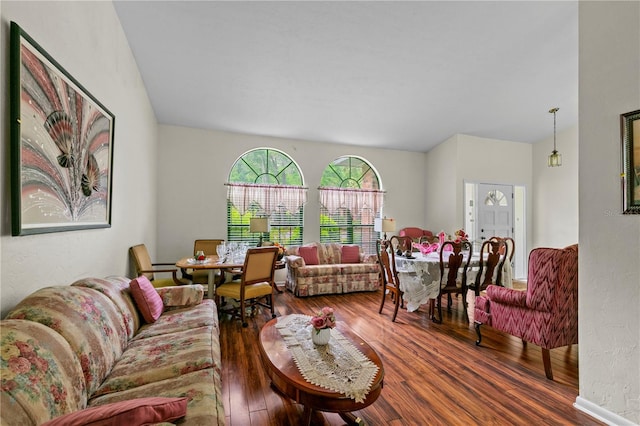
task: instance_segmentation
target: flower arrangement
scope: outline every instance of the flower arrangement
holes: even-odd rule
[[[323,307],[310,321],[314,328],[317,335],[322,329],[330,328],[334,328],[336,324],[336,320],[333,308],[327,307]]]
[[[467,241],[468,239],[468,234],[463,230],[465,229],[460,229],[455,231],[455,242]]]

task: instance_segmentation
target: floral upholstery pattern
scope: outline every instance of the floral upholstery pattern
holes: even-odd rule
[[[81,368],[74,352],[65,339],[52,329],[37,322],[22,320],[4,320],[0,328],[0,346],[2,351],[0,355],[1,399],[0,423],[25,425],[35,423],[40,424],[53,417],[63,415],[82,408],[86,405],[86,387]]]
[[[360,263],[351,263],[345,264],[341,263],[342,255],[342,244],[336,243],[321,243],[315,242],[304,246],[317,247],[319,265],[306,265],[304,260],[299,254],[299,246],[291,246],[287,249],[285,261],[287,267],[286,288],[293,292],[296,296],[302,297],[325,294],[336,294],[360,291],[377,291],[379,287],[380,268],[375,254],[369,255],[359,252]]]
[[[69,343],[79,359],[85,379],[87,391],[90,395],[96,390],[115,362],[120,357],[128,339],[124,322],[116,306],[104,295],[88,288],[68,286],[58,286],[40,289],[21,301],[5,318],[10,319],[24,319],[44,324],[61,334]]]
[[[106,279],[88,278],[77,281],[70,286],[59,286],[40,289],[23,300],[0,323],[0,343],[1,399],[0,424],[38,425],[53,418],[92,406],[129,399],[155,396],[188,397],[187,416],[175,422],[190,425],[224,425],[225,420],[221,386],[219,333],[216,307],[212,300],[202,300],[203,290],[201,285],[159,288],[163,301],[169,304],[156,323],[141,325],[140,316],[131,297],[128,277],[111,277]]]
[[[196,285],[182,286],[178,287],[174,286],[158,288],[157,290],[162,300],[165,308],[180,307],[188,307],[197,305],[201,303],[204,297],[204,287],[199,284],[194,284]]]

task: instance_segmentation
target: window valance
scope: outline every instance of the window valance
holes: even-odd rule
[[[385,191],[368,189],[342,188],[325,188],[319,187],[319,194],[320,204],[327,209],[330,213],[334,213],[342,208],[349,210],[353,215],[359,215],[362,210],[369,209],[375,214],[379,213],[383,205]]]
[[[258,204],[268,216],[273,213],[282,209],[290,213],[297,213],[302,206],[306,203],[307,191],[308,188],[300,186],[274,185],[261,184],[237,183],[226,183],[228,188],[227,193],[228,199],[243,216],[252,204]]]

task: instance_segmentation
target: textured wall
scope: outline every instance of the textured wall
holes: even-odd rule
[[[634,423],[640,422],[640,216],[622,215],[622,197],[620,183],[621,153],[619,114],[640,109],[640,1],[627,2],[580,2],[579,11],[580,44],[579,157],[579,319],[580,395],[577,400],[578,407],[602,411],[601,415],[611,417],[617,415]],[[613,417],[612,424],[624,424],[622,419]]]
[[[113,168],[112,228],[15,237],[10,236],[10,189],[8,164],[9,142],[7,128],[2,130],[2,158],[0,162],[2,219],[0,285],[2,315],[26,295],[41,287],[59,284],[68,284],[78,278],[86,276],[124,275],[129,272],[128,246],[144,241],[155,251],[156,164],[157,124],[138,70],[111,2],[16,2],[2,0],[2,40],[0,54],[2,58],[9,58],[9,21],[15,21],[76,79],[116,116]],[[6,61],[1,61],[3,77],[0,82],[2,117],[8,117],[8,84]]]

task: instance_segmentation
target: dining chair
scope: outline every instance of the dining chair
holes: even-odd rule
[[[496,284],[501,286],[505,286],[503,279],[502,273],[504,270],[504,266],[507,260],[511,265],[513,262],[513,258],[515,251],[515,243],[513,238],[509,237],[502,237],[494,236],[489,239],[489,241],[504,241],[504,246],[501,250],[501,260],[499,266],[500,277],[498,277]]]
[[[408,236],[403,236],[393,235],[388,241],[390,249],[392,249],[396,255],[402,255],[408,251],[411,252],[412,248],[413,239]]]
[[[454,241],[446,241],[441,245],[439,253],[440,275],[440,282],[439,293],[437,299],[438,319],[433,317],[434,322],[442,323],[442,296],[446,294],[448,299],[448,310],[451,310],[452,300],[452,295],[462,295],[462,300],[465,317],[467,319],[467,307],[466,303],[467,283],[467,273],[473,251],[471,242],[463,240],[458,242]]]
[[[203,251],[206,256],[217,255],[216,247],[226,241],[222,239],[198,239],[194,241],[194,247],[193,251],[194,255],[199,251]],[[205,270],[191,270],[183,269],[182,272],[183,277],[190,279],[195,284],[208,284],[209,275],[209,271]]]
[[[177,276],[178,269],[175,267],[175,263],[153,263],[151,259],[145,244],[140,244],[130,247],[129,251],[135,265],[137,276],[143,275],[147,277],[154,287],[163,287],[190,284],[189,280]],[[159,273],[172,273],[172,278],[160,278],[155,275]]]
[[[485,290],[490,285],[501,285],[502,279],[502,267],[507,256],[505,252],[506,242],[502,239],[495,240],[491,239],[483,242],[480,250],[480,254],[478,262],[477,273],[473,282],[468,288],[474,290],[475,296],[479,296],[481,291]]]
[[[377,240],[376,245],[377,256],[381,267],[382,290],[382,297],[379,312],[381,314],[383,310],[386,298],[388,294],[395,306],[392,318],[392,323],[396,319],[399,307],[403,305],[402,292],[400,288],[398,276],[395,264],[395,256],[394,249],[389,240]]]
[[[269,247],[257,247],[248,249],[246,255],[240,279],[217,286],[215,293],[215,299],[221,313],[226,313],[234,317],[240,318],[244,328],[249,324],[245,321],[246,310],[250,307],[252,316],[254,316],[257,305],[271,309],[271,317],[275,319],[274,302],[273,296],[275,285],[274,279],[276,262],[279,248],[275,246]],[[230,305],[227,309],[223,305],[226,297],[240,302],[238,306]]]

